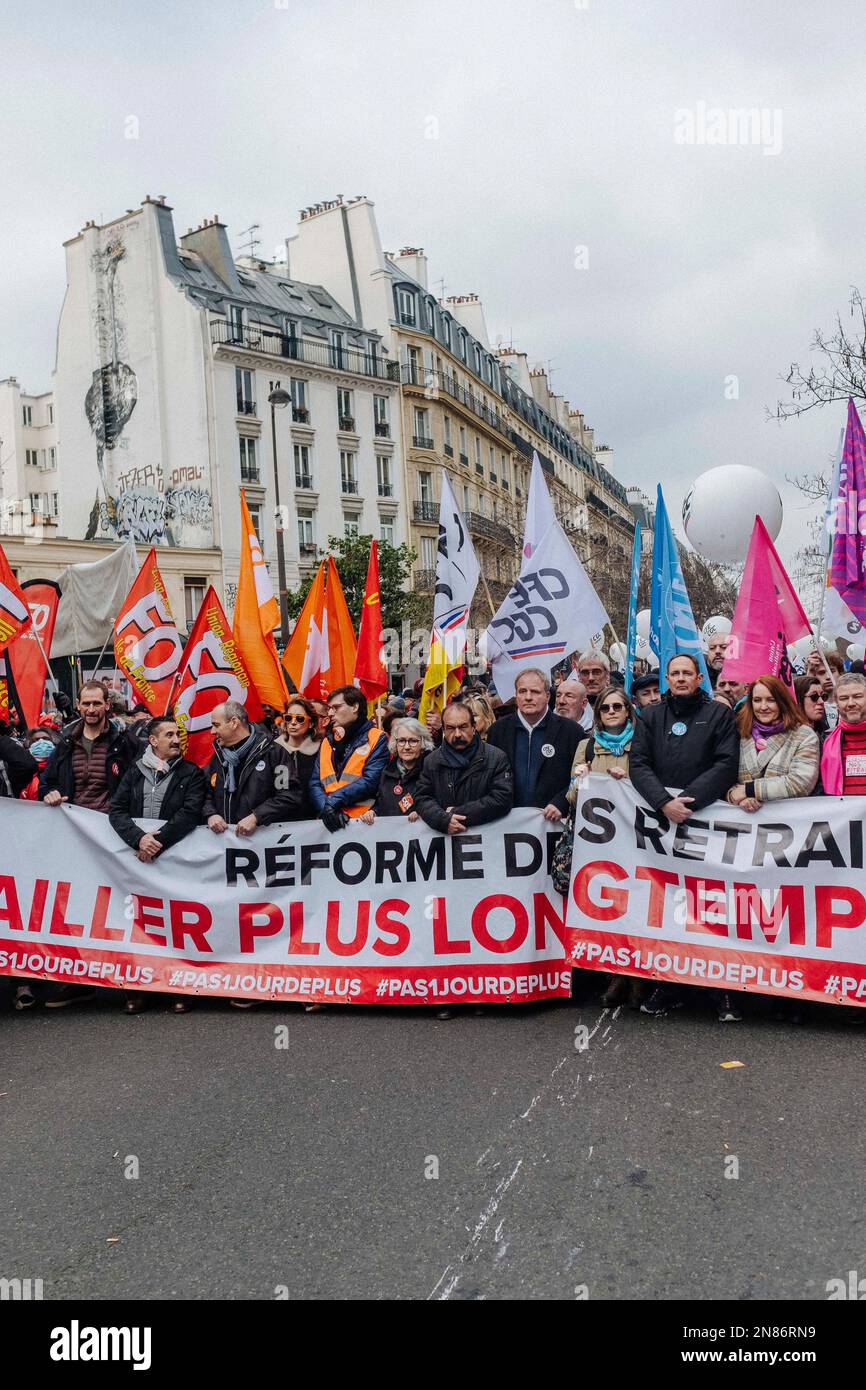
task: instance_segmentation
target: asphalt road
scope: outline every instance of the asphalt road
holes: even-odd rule
[[[799,1028],[754,1011],[742,1024],[719,1025],[711,1011],[687,1010],[660,1020],[605,1009],[592,1000],[467,1015],[442,1023],[424,1010],[337,1010],[315,1014],[261,1007],[244,1013],[213,1003],[176,1017],[159,1008],[132,1018],[109,1007],[0,1015],[0,1166],[5,1213],[0,1228],[0,1277],[43,1278],[45,1298],[242,1298],[356,1298],[825,1299],[827,1280],[866,1269],[866,1124],[862,1102],[866,1017],[817,1006]]]

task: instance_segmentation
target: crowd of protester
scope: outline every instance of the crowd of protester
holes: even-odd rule
[[[680,653],[668,662],[664,694],[656,671],[634,676],[629,697],[604,652],[586,650],[551,678],[531,666],[517,675],[513,699],[503,703],[485,679],[467,680],[442,711],[433,708],[419,721],[421,682],[380,704],[371,718],[365,697],[354,685],[334,689],[325,702],[292,696],[282,712],[269,710],[264,721],[252,726],[243,705],[229,700],[212,710],[213,756],[204,769],[182,757],[179,727],[171,716],[151,717],[144,705],[129,710],[121,697],[96,680],[83,683],[74,710],[68,697],[58,693],[35,729],[23,729],[15,715],[0,724],[0,796],[79,806],[107,816],[112,829],[143,865],[154,863],[198,826],[248,837],[267,824],[317,818],[332,833],[356,819],[367,826],[380,817],[402,816],[452,836],[498,820],[515,807],[534,807],[562,832],[560,860],[567,880],[574,811],[582,781],[589,773],[629,780],[646,805],[678,825],[718,799],[752,814],[770,800],[817,795],[866,795],[866,675],[814,653],[793,689],[769,673],[746,685],[722,677],[726,638],[712,638],[706,658],[714,695],[705,694],[696,658]],[[625,1003],[660,1017],[689,997],[713,998],[721,1022],[742,1017],[732,994],[614,976],[604,985],[604,1004]],[[90,986],[11,980],[15,1008],[58,1008],[85,1002],[101,992]],[[122,995],[125,1012],[138,1013],[149,1001],[146,994],[127,991]],[[175,1012],[185,1012],[189,1001],[178,995],[168,1001]],[[140,820],[160,821],[159,829],[143,831]]]

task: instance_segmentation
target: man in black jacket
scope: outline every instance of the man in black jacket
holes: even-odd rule
[[[487,744],[505,752],[514,774],[514,805],[543,808],[545,820],[560,821],[568,813],[567,794],[576,748],[583,734],[579,722],[561,717],[549,708],[550,678],[538,668],[529,668],[517,674],[515,682],[516,712],[497,721],[488,732]]]
[[[246,710],[238,701],[227,701],[215,707],[212,713],[212,725],[215,741],[215,752],[206,770],[207,788],[203,813],[209,828],[216,833],[222,833],[232,824],[239,836],[252,836],[257,826],[301,818],[304,813],[304,793],[290,753],[267,733],[251,726]]]
[[[513,779],[511,766],[503,750],[482,742],[475,729],[474,717],[468,705],[457,703],[448,706],[443,713],[443,745],[427,755],[415,799],[415,808],[422,819],[435,830],[452,835],[460,834],[473,827],[488,823],[507,814],[513,806]]]
[[[715,800],[724,799],[729,789],[737,783],[739,774],[739,735],[729,707],[710,699],[701,688],[701,675],[696,659],[690,655],[675,655],[667,665],[668,690],[659,703],[645,708],[636,724],[629,760],[629,775],[636,790],[652,809],[662,811],[669,820],[679,824]]]
[[[80,719],[65,729],[56,748],[43,769],[39,784],[39,797],[49,807],[67,803],[106,813],[109,809],[111,798],[139,749],[134,737],[118,722],[111,721],[107,691],[100,682],[90,681],[81,686],[78,703]]]
[[[726,705],[710,699],[701,688],[701,674],[695,657],[680,653],[669,660],[666,673],[668,689],[659,703],[646,706],[637,720],[629,758],[629,776],[637,792],[654,810],[662,812],[669,821],[679,824],[714,801],[723,799],[739,777],[739,735],[732,713]],[[659,1017],[683,1002],[685,987],[660,984],[640,1007],[642,1012]],[[742,1016],[727,992],[717,996],[719,1021],[738,1021]]]
[[[171,716],[160,716],[150,720],[147,727],[147,747],[125,775],[112,799],[109,820],[116,833],[135,851],[142,862],[150,863],[201,824],[206,785],[203,770],[181,757],[179,728]],[[157,831],[145,832],[135,822],[141,819],[156,819],[165,822]]]

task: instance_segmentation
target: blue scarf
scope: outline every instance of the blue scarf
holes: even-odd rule
[[[635,730],[633,721],[629,720],[618,734],[598,729],[594,730],[592,735],[595,745],[601,747],[605,752],[621,757],[633,738]]]
[[[236,775],[239,767],[251,750],[256,735],[254,730],[243,742],[231,748],[223,747],[221,752],[226,765],[226,778],[225,787],[228,794],[233,795],[236,789]]]
[[[476,755],[480,746],[480,736],[476,733],[466,749],[458,749],[443,740],[441,747],[442,760],[446,767],[459,770],[466,768]]]

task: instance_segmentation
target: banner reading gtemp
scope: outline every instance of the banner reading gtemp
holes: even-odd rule
[[[586,777],[578,803],[568,916],[569,960],[577,966],[667,981],[849,1004],[866,1004],[866,877],[861,803],[856,799],[818,797],[777,800],[750,815],[724,803],[712,804],[678,827],[640,803],[630,783],[597,775]]]
[[[209,996],[364,1004],[438,1004],[523,1002],[569,996],[570,972],[565,960],[564,903],[552,886],[547,869],[557,837],[538,810],[521,810],[477,831],[449,837],[397,818],[381,818],[372,827],[356,823],[331,836],[315,821],[260,828],[247,840],[201,828],[148,865],[141,863],[100,814],[73,807],[54,808],[8,800],[0,801],[0,974]]]

